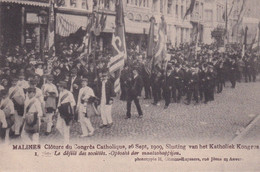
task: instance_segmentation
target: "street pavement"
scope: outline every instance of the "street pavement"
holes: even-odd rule
[[[243,131],[260,112],[260,82],[258,81],[254,83],[238,83],[235,89],[231,89],[231,84],[227,82],[223,92],[219,94],[215,94],[215,100],[206,104],[202,103],[195,105],[196,104],[185,105],[184,103],[176,104],[170,104],[169,108],[165,110],[164,107],[164,100],[161,101],[159,106],[152,105],[152,100],[145,100],[141,97],[140,101],[144,114],[143,118],[138,118],[137,112],[134,103],[132,105],[132,117],[129,119],[124,119],[126,112],[126,102],[116,99],[113,106],[113,119],[114,125],[110,128],[98,129],[102,122],[100,116],[92,116],[91,119],[95,131],[94,136],[85,138],[80,138],[81,130],[79,122],[73,122],[71,129],[71,141],[80,142],[78,141],[89,142],[94,142],[101,141],[108,142],[125,140],[130,141],[163,142],[167,141],[176,142],[190,142],[194,143],[209,142],[222,142],[228,143]],[[55,128],[48,137],[41,133],[40,142],[50,142],[56,140],[62,140],[62,137]],[[247,136],[253,138],[260,130],[260,121],[255,128],[256,132],[252,132],[252,134]],[[47,127],[43,124],[41,130]]]

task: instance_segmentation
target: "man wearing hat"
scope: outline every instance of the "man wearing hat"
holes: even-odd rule
[[[43,68],[43,64],[45,64],[41,61],[39,61],[36,65],[35,73],[39,75],[39,76],[43,76],[44,73]]]
[[[78,75],[77,77],[77,71],[78,70],[74,69],[71,71],[71,75],[69,79],[68,85],[68,89],[74,96],[75,100],[77,100],[80,87],[81,79],[80,79]]]
[[[41,104],[42,110],[44,114],[45,109],[44,104],[45,104],[44,101],[44,97],[41,89],[37,87],[37,80],[35,79],[31,79],[29,82],[30,86],[29,84],[29,88],[32,87],[30,88],[35,88],[36,90],[35,96],[39,101]],[[28,98],[28,94],[27,92],[26,98]]]
[[[14,119],[15,109],[14,111],[14,106],[13,102],[9,99],[8,92],[9,91],[5,89],[0,91],[0,109],[4,112],[7,124],[5,138],[5,142],[8,143],[9,139],[9,133],[10,129],[13,125],[15,121]]]
[[[127,87],[127,110],[125,119],[131,118],[131,104],[133,100],[135,104],[139,115],[139,118],[141,118],[143,117],[143,113],[140,105],[138,97],[142,94],[141,93],[143,83],[142,79],[139,75],[137,69],[134,69],[133,72],[133,77],[132,77],[128,80]]]
[[[57,129],[59,129],[61,133],[64,137],[64,143],[68,143],[69,142],[70,132],[70,123],[73,118],[74,112],[74,108],[76,104],[72,93],[66,89],[67,87],[67,82],[63,81],[60,81],[58,84],[59,92],[58,105],[59,115],[58,120],[60,120],[60,122],[57,121]],[[61,125],[58,125],[59,124]]]
[[[101,117],[103,124],[99,127],[102,128],[107,127],[111,127],[113,123],[112,119],[112,115],[111,113],[113,101],[112,97],[114,97],[115,96],[113,84],[108,80],[108,72],[107,74],[106,72],[102,74],[101,83],[101,90],[99,90],[101,93],[100,97],[99,97],[101,101],[100,103],[100,107]]]
[[[24,121],[23,131],[21,137],[22,135],[22,139],[26,142],[39,143],[39,139],[40,123],[40,119],[43,115],[43,113],[40,101],[35,97],[36,93],[36,88],[32,87],[30,87],[27,89],[28,95],[28,99],[26,99],[25,104],[25,109],[23,117]]]
[[[162,81],[163,87],[162,85],[164,100],[165,98],[165,105],[164,109],[167,109],[170,103],[171,97],[171,93],[173,92],[171,92],[173,85],[173,76],[170,74],[172,74],[172,70],[171,69],[169,65],[166,73],[163,79],[163,83]]]
[[[51,75],[47,75],[46,82],[47,83],[42,86],[42,92],[44,97],[45,103],[45,109],[47,121],[47,127],[45,135],[46,133],[46,135],[50,134],[52,126],[53,126],[53,122],[52,120],[54,113],[56,109],[56,99],[58,96],[58,91],[56,86],[52,83],[53,81],[53,76]]]
[[[5,138],[7,125],[6,118],[6,117],[3,110],[0,110],[0,143],[3,142],[4,142]]]
[[[13,102],[15,111],[14,113],[15,117],[15,122],[14,127],[15,135],[16,137],[20,135],[20,129],[22,125],[22,117],[24,112],[24,108],[25,94],[23,89],[17,85],[18,80],[17,78],[13,78],[12,82],[12,86],[9,89],[9,93],[8,91],[9,97]]]
[[[88,79],[82,79],[81,85],[82,83],[82,87],[79,91],[78,99],[77,102],[76,111],[78,112],[78,116],[82,131],[82,133],[81,137],[83,137],[92,136],[94,133],[94,129],[91,123],[89,116],[89,114],[87,114],[87,104],[90,97],[95,97],[94,90],[93,92],[92,88],[88,87]]]
[[[29,86],[29,85],[28,81],[25,80],[25,76],[24,73],[20,73],[19,75],[19,79],[17,83],[17,85],[21,87],[23,89],[24,89],[25,92],[26,90]]]

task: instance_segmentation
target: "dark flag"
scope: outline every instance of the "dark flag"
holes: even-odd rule
[[[164,61],[166,57],[167,51],[166,43],[167,41],[167,25],[163,16],[161,18],[161,23],[159,24],[158,35],[158,39],[157,43],[155,47],[155,52],[153,58],[153,67],[158,66],[160,69],[160,66]]]
[[[258,52],[259,44],[259,34],[260,24],[259,22],[257,29],[256,35],[252,41],[251,46],[251,48],[249,49],[253,50],[257,50]]]
[[[190,5],[185,14],[183,20],[187,17],[187,15],[191,14],[193,12],[196,0],[191,0],[191,1]]]
[[[150,22],[150,26],[148,38],[148,45],[147,52],[147,56],[149,59],[153,57],[152,56],[155,54],[153,52],[155,44],[154,37],[154,32],[155,18],[153,17],[151,17]]]
[[[55,32],[54,33],[55,28],[54,25],[55,21],[53,20],[55,20],[54,11],[54,4],[53,0],[50,0],[49,12],[49,16],[48,31],[47,42],[47,46],[46,44],[49,54],[49,56],[51,56],[55,54],[54,42],[54,38]]]
[[[152,17],[150,19],[150,26],[148,38],[148,41],[147,46],[148,44],[147,52],[147,60],[145,66],[144,66],[146,71],[148,75],[151,75],[153,63],[154,51],[155,46],[154,35],[154,31],[155,19],[156,18]]]
[[[116,3],[116,10],[115,25],[116,23],[115,33],[113,34],[112,41],[111,43],[114,49],[114,56],[112,57],[111,58],[109,62],[109,72],[115,77],[114,90],[116,93],[120,91],[120,75],[121,71],[124,66],[124,63],[127,57],[126,49],[125,36],[125,25],[124,18],[123,5],[122,0],[117,0]]]
[[[246,26],[244,34],[244,39],[242,53],[242,57],[244,57],[246,51],[247,41],[247,37],[248,27]]]

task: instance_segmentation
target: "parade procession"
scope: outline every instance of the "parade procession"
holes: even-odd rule
[[[135,1],[131,0],[0,0],[1,15],[0,26],[0,108],[0,144],[17,142],[30,143],[39,143],[52,141],[59,137],[65,143],[69,143],[72,138],[80,140],[90,140],[99,137],[110,135],[116,137],[112,130],[122,131],[134,138],[135,133],[146,131],[146,125],[141,125],[144,121],[152,123],[156,120],[160,120],[160,113],[168,113],[169,120],[175,118],[174,114],[179,108],[188,109],[197,108],[210,106],[214,101],[230,94],[242,84],[253,84],[257,82],[260,65],[259,32],[260,26],[259,20],[254,20],[248,16],[248,0],[139,0]],[[154,108],[159,113],[156,119],[152,117],[152,112]],[[160,126],[172,130],[173,123],[168,126]],[[128,125],[132,129],[123,128]],[[138,132],[134,125],[138,125]]]

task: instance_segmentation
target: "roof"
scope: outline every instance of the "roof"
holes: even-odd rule
[[[49,0],[0,0],[0,2],[9,3],[13,3],[20,4],[29,5],[36,6],[49,7]]]

